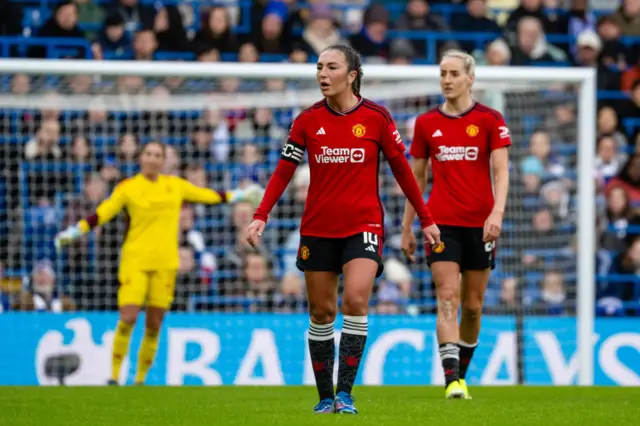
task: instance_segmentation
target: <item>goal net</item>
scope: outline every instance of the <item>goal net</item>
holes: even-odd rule
[[[90,333],[76,351],[93,350],[108,370],[109,334],[116,322],[118,251],[127,230],[123,214],[58,254],[52,245],[56,232],[90,214],[119,181],[138,172],[136,153],[144,143],[155,139],[168,144],[165,173],[179,175],[196,184],[222,190],[254,183],[265,186],[276,163],[294,116],[322,97],[315,85],[313,67],[289,65],[211,66],[168,63],[118,64],[11,61],[0,67],[0,212],[0,258],[2,262],[2,327],[30,358],[3,357],[0,384],[32,382],[34,360],[38,383],[56,383],[55,354],[64,355],[88,324]],[[580,221],[592,213],[579,200],[579,141],[591,141],[589,114],[589,75],[543,70],[521,72],[479,67],[475,95],[479,101],[502,112],[512,133],[510,191],[496,263],[486,295],[485,317],[479,347],[469,373],[469,382],[489,384],[575,384],[579,365],[591,362],[588,355],[577,349],[580,335],[576,319],[581,291],[594,288],[577,253],[592,247],[579,232]],[[243,346],[241,357],[254,351],[266,357],[256,345],[274,344],[283,383],[313,383],[303,355],[306,309],[303,276],[295,267],[299,226],[310,178],[308,167],[303,162],[271,216],[262,246],[255,252],[245,244],[245,232],[256,206],[254,199],[221,206],[183,205],[180,222],[180,261],[175,300],[150,383],[190,383],[172,376],[177,334],[173,329],[204,328],[217,334],[219,354],[212,358],[221,383],[239,383],[237,362],[224,358],[225,345]],[[380,171],[381,195],[385,209],[385,273],[374,289],[368,357],[360,379],[363,383],[434,384],[442,382],[437,355],[434,287],[421,248],[417,264],[407,265],[400,249],[400,227],[405,199],[386,164]],[[362,94],[389,109],[408,148],[416,117],[441,102],[436,68],[367,66]],[[277,379],[277,373],[252,371],[252,375]],[[411,356],[395,350],[409,344]],[[594,328],[586,314],[584,327]],[[267,357],[262,368],[269,369]]]

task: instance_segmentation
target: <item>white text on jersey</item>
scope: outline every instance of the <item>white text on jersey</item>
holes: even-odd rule
[[[449,147],[443,145],[438,147],[440,152],[435,155],[436,159],[441,162],[448,161],[460,161],[464,160],[469,161],[473,161],[477,160],[479,151],[478,147]]]
[[[393,135],[395,138],[395,140],[396,144],[400,144],[402,143],[402,139],[399,132],[396,129],[393,133]]]
[[[365,158],[365,152],[364,148],[330,148],[323,145],[321,154],[316,154],[315,157],[317,163],[327,164],[336,163],[363,163]]]

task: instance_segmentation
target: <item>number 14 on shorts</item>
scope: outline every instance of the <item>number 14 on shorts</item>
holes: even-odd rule
[[[370,232],[363,232],[363,235],[364,243],[366,247],[365,249],[366,251],[377,252],[378,242],[378,235]]]

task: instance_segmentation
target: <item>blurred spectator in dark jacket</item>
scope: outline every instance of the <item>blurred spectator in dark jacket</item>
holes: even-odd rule
[[[506,29],[511,32],[516,30],[520,20],[525,17],[532,17],[537,19],[541,22],[544,32],[551,34],[562,34],[567,32],[567,22],[554,21],[549,15],[545,14],[543,0],[522,0],[521,5],[511,13],[506,23]],[[556,15],[551,15],[555,18],[556,18]]]
[[[527,66],[535,65],[537,63],[551,63],[557,61],[566,61],[566,54],[556,47],[547,42],[541,23],[539,19],[531,16],[525,16],[518,21],[517,26],[517,39],[516,44],[513,49],[512,65]]]
[[[548,314],[551,315],[560,315],[565,313],[565,307],[568,297],[564,277],[561,271],[556,271],[550,270],[545,273],[541,285],[541,301],[544,305]]]
[[[615,141],[619,150],[624,150],[627,146],[627,138],[621,130],[621,129],[617,113],[611,106],[604,106],[598,111],[597,126],[597,133],[598,137],[607,135],[612,137]]]
[[[636,154],[630,158],[623,167],[618,176],[610,180],[605,189],[605,194],[607,193],[616,187],[622,187],[627,191],[632,203],[640,203],[640,154]]]
[[[497,23],[486,16],[487,8],[487,0],[467,0],[467,13],[453,15],[451,23],[453,31],[466,32],[477,32],[492,33],[498,36],[501,31]],[[462,49],[470,53],[477,49],[484,50],[484,45],[478,45],[474,40],[462,40],[459,42]]]
[[[603,219],[602,226],[605,228],[602,233],[600,243],[603,249],[616,252],[624,251],[629,241],[631,235],[628,231],[628,226],[637,226],[640,222],[640,216],[632,207],[627,191],[620,187],[615,187],[607,194],[605,215]]]
[[[390,51],[390,63],[396,65],[411,65],[413,61],[417,56],[413,45],[411,41],[404,39],[400,38],[392,41]]]
[[[619,25],[610,17],[602,17],[598,23],[597,30],[603,44],[600,56],[601,63],[606,66],[616,68],[620,71],[625,70],[630,62],[630,51],[627,46],[622,43],[620,39],[622,35]]]
[[[183,23],[181,14],[176,6],[165,6],[157,11],[154,22],[154,29],[156,36],[159,51],[176,52],[188,52],[190,45]]]
[[[627,276],[628,280],[621,279],[609,282],[605,281],[598,284],[597,299],[604,299],[613,298],[622,301],[638,301],[640,297],[636,278],[640,273],[640,236],[634,236],[627,249],[614,257],[610,267],[606,274],[617,274]],[[626,313],[633,315],[633,312]]]
[[[502,66],[509,66],[511,59],[511,50],[505,39],[499,38],[487,45],[486,50],[484,53],[476,52],[476,61],[479,65]]]
[[[108,14],[117,14],[121,16],[125,23],[125,29],[129,32],[134,32],[142,28],[152,28],[154,23],[154,18],[156,13],[154,7],[147,4],[143,4],[138,0],[113,0],[111,5],[107,9]]]
[[[149,29],[144,29],[137,32],[134,37],[133,49],[134,60],[150,61],[154,59],[154,55],[158,48],[158,44],[156,36],[153,30]]]
[[[597,88],[600,90],[619,90],[620,86],[620,76],[618,72],[610,70],[607,66],[601,64],[598,59],[601,51],[602,45],[600,38],[593,30],[587,30],[579,34],[576,45],[575,63],[579,66],[594,68],[597,70]]]
[[[99,59],[122,59],[130,53],[132,48],[131,34],[125,31],[125,22],[121,15],[114,14],[107,17],[104,23],[104,27],[97,39],[97,43],[100,48],[101,54]]]
[[[337,29],[331,9],[327,5],[321,4],[317,4],[312,7],[308,23],[302,34],[302,49],[312,56],[318,56],[326,48],[331,45],[338,44],[344,44],[345,42],[340,33]]]
[[[243,259],[241,274],[241,280],[235,285],[244,292],[246,296],[253,299],[250,308],[250,312],[273,312],[276,307],[277,301],[277,285],[272,273],[272,268],[268,257],[261,253],[257,252],[249,252]]]
[[[621,103],[618,111],[620,118],[624,120],[625,118],[632,119],[636,119],[640,118],[640,79],[634,82],[632,86],[630,91],[630,95],[629,99],[625,102]],[[627,134],[628,137],[633,137],[635,134]]]
[[[243,120],[237,124],[234,130],[234,136],[241,141],[251,140],[260,145],[260,156],[267,157],[271,151],[275,150],[279,151],[280,141],[286,136],[286,132],[282,128],[278,126],[274,119],[273,110],[266,108],[257,108],[249,112],[247,119]],[[236,153],[232,145],[230,154],[234,157]]]
[[[443,18],[438,15],[431,13],[429,5],[426,0],[409,0],[404,13],[395,23],[395,29],[403,31],[421,31],[446,32],[450,30]],[[426,42],[423,40],[412,40],[415,52],[417,56],[422,58],[426,56]],[[442,49],[439,43],[437,49]],[[448,43],[452,47],[456,47],[452,44]]]
[[[235,53],[238,49],[238,40],[231,30],[230,19],[227,9],[223,7],[213,7],[205,17],[202,22],[201,29],[197,32],[193,41],[195,44],[217,49],[220,53]]]
[[[366,9],[364,16],[364,25],[360,33],[350,37],[350,43],[364,58],[371,57],[379,57],[384,59],[388,59],[390,54],[390,46],[387,37],[389,17],[388,12],[384,6],[379,4],[373,4]]]
[[[108,188],[108,192],[111,193],[119,181],[121,177],[121,175],[118,164],[116,160],[113,156],[109,156],[104,159],[102,165],[100,166],[98,171],[103,180],[107,183]]]
[[[640,36],[640,2],[637,0],[622,0],[622,3],[615,13],[609,18],[619,26],[623,35],[628,36]]]
[[[134,134],[130,133],[124,133],[118,138],[118,142],[116,150],[116,157],[119,164],[124,165],[130,164],[131,166],[137,162],[137,157],[139,144],[139,140]]]
[[[572,7],[569,13],[568,24],[568,35],[576,38],[582,33],[586,31],[596,31],[596,18],[593,12],[588,11],[588,0],[572,0]],[[570,53],[575,57],[577,48],[575,46],[570,46]]]
[[[77,5],[69,0],[58,4],[54,10],[53,15],[38,31],[38,37],[47,37],[64,38],[85,39],[85,34],[78,26],[78,18]],[[47,56],[47,47],[33,47],[29,53],[29,57],[44,58]],[[86,53],[83,48],[79,48],[78,53],[70,56],[75,58],[83,57]]]
[[[596,177],[604,182],[617,175],[622,166],[623,163],[626,159],[626,155],[618,153],[618,146],[614,138],[609,135],[603,135],[598,138],[597,145],[597,152],[595,164]]]
[[[104,22],[105,12],[101,5],[91,0],[73,0],[77,7],[78,13],[78,21],[84,24],[88,24],[97,27]],[[87,37],[91,40],[95,40],[96,36],[95,32],[87,32]]]
[[[255,27],[255,31],[251,39],[258,49],[260,53],[277,54],[289,54],[291,50],[290,37],[284,30],[288,15],[288,9],[285,3],[278,2],[270,2],[264,10],[264,16],[259,26]]]
[[[185,163],[194,164],[204,164],[214,162],[214,156],[212,151],[212,147],[215,128],[206,123],[200,121],[193,130],[191,142],[182,149],[182,158]]]
[[[52,262],[48,260],[42,260],[35,265],[30,276],[25,277],[26,287],[14,303],[13,309],[17,311],[54,312],[55,313],[66,312],[75,310],[75,304],[69,297],[61,295],[60,289],[56,288],[56,274],[53,268]]]
[[[60,129],[59,123],[55,120],[45,120],[40,127],[35,137],[28,141],[25,146],[24,155],[26,160],[46,159],[56,159],[61,158],[62,152],[59,147]]]
[[[67,160],[75,164],[84,165],[90,165],[94,164],[94,157],[91,149],[91,145],[87,138],[81,135],[78,135],[74,137],[66,154]]]

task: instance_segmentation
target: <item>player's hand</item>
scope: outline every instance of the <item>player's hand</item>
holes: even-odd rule
[[[265,221],[259,220],[254,220],[250,225],[248,229],[247,241],[252,247],[256,248],[259,244],[264,230],[266,225]]]
[[[496,241],[500,235],[501,231],[503,216],[501,212],[493,211],[489,216],[485,222],[483,232],[483,242],[489,242]]]
[[[67,228],[56,235],[54,242],[56,250],[59,251],[63,247],[68,245],[76,239],[83,235],[82,231],[78,225],[74,225]]]
[[[401,240],[401,248],[403,252],[407,258],[411,263],[415,263],[415,254],[417,247],[417,241],[414,233],[410,230],[403,230]]]
[[[441,235],[438,225],[434,224],[422,229],[426,240],[432,249],[437,246],[441,245]]]

